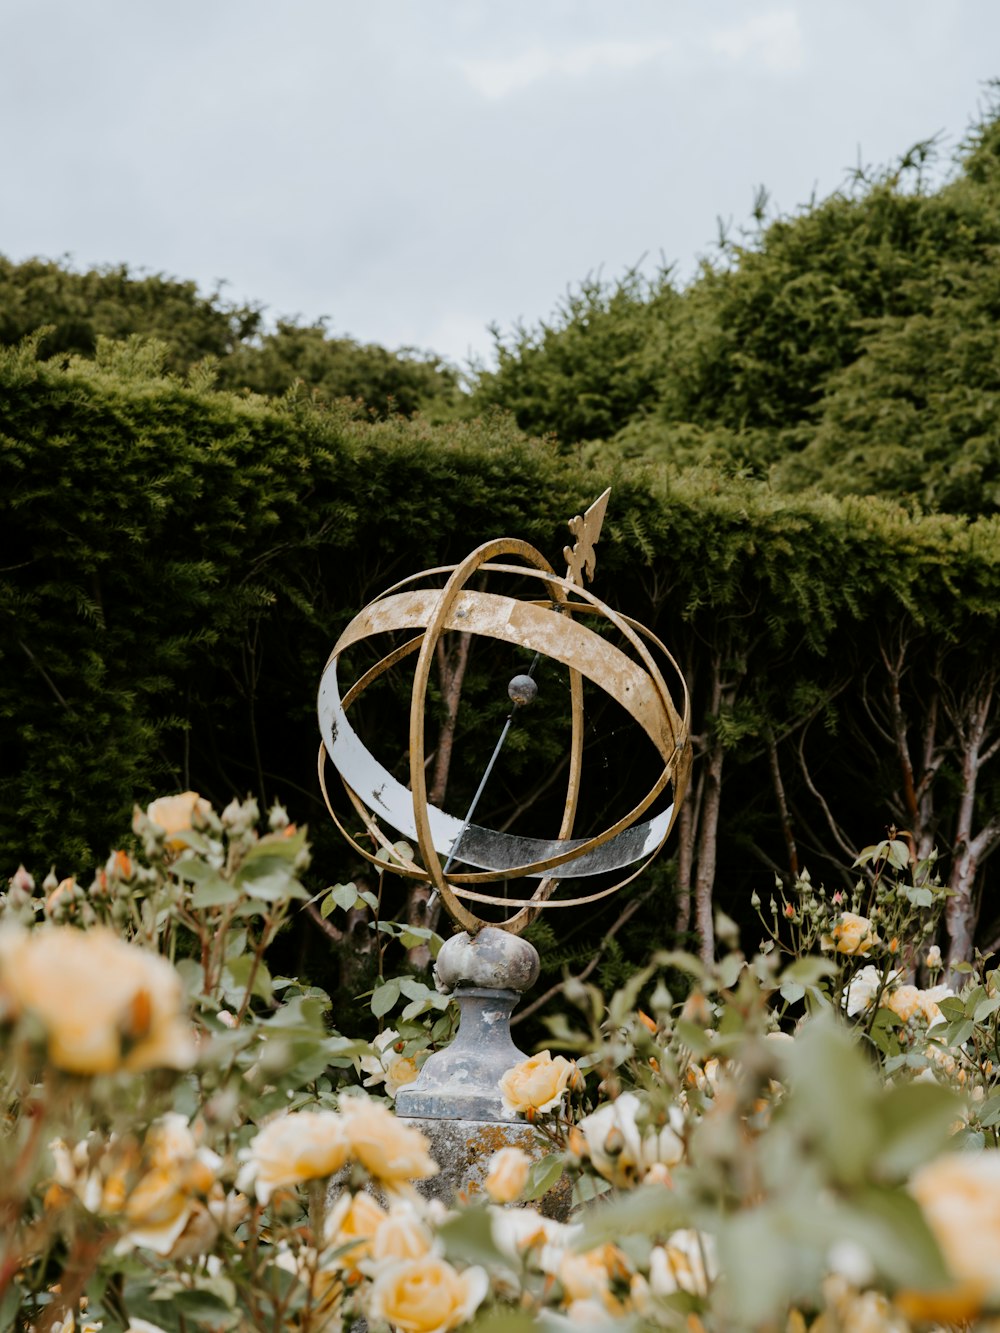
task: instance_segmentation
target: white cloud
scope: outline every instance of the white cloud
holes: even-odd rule
[[[585,44],[554,51],[535,45],[513,57],[461,60],[458,65],[466,79],[481,95],[490,100],[500,100],[537,82],[554,77],[583,77],[604,72],[621,73],[658,60],[673,51],[674,43],[664,37],[645,42],[612,40]]]
[[[708,47],[715,54],[734,64],[753,64],[773,72],[789,73],[800,69],[804,63],[804,46],[797,15],[793,9],[781,9],[755,15],[740,23],[713,31],[708,36]]]
[[[536,43],[511,56],[458,59],[457,66],[466,80],[485,100],[503,100],[533,85],[559,78],[585,78],[589,76],[624,73],[669,60],[673,66],[682,65],[688,70],[721,65],[752,67],[772,73],[789,73],[801,69],[805,61],[804,43],[798,17],[793,7],[768,9],[736,23],[708,29],[699,35],[690,31],[680,40],[660,35],[644,40],[603,40],[555,48]]]

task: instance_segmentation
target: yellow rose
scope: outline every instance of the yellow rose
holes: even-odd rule
[[[385,1067],[385,1090],[387,1096],[394,1098],[399,1088],[415,1081],[419,1073],[415,1058],[401,1056],[388,1060]]]
[[[942,1018],[937,1000],[939,991],[950,993],[947,987],[938,987],[932,991],[922,990],[912,985],[902,985],[883,996],[883,1004],[908,1024],[915,1016],[922,1017],[929,1027]]]
[[[499,1083],[504,1110],[521,1114],[529,1112],[545,1112],[554,1108],[561,1100],[575,1067],[572,1062],[561,1056],[552,1057],[547,1050],[514,1066],[504,1074]]]
[[[394,1262],[417,1259],[430,1254],[434,1246],[434,1236],[427,1224],[420,1218],[409,1203],[401,1203],[392,1207],[372,1238],[371,1257],[375,1263]]]
[[[971,1151],[945,1155],[923,1166],[913,1176],[909,1188],[919,1204],[956,1284],[953,1288],[937,1293],[913,1293],[909,1309],[929,1308],[928,1301],[937,1308],[960,1308],[967,1319],[987,1300],[992,1304],[1000,1298],[1000,1152]],[[927,1317],[946,1317],[933,1311]]]
[[[489,1283],[485,1269],[473,1267],[459,1273],[444,1260],[427,1256],[415,1260],[389,1266],[375,1278],[368,1296],[367,1308],[370,1319],[387,1322],[402,1333],[445,1333],[470,1319],[486,1295]]]
[[[169,835],[179,835],[191,831],[195,823],[203,824],[211,812],[211,804],[195,792],[189,791],[174,796],[157,798],[147,807],[146,814],[150,821]],[[187,845],[183,837],[169,837],[164,841],[167,847],[177,850]]]
[[[275,1189],[331,1175],[343,1166],[348,1157],[349,1147],[343,1119],[333,1111],[302,1111],[287,1113],[269,1122],[249,1144],[247,1165],[240,1178],[241,1189],[252,1182],[259,1202],[267,1203]]]
[[[822,942],[824,948],[835,948],[837,952],[850,955],[865,956],[881,941],[868,918],[851,912],[844,912],[832,928],[829,936],[824,936]]]
[[[383,1082],[386,1096],[394,1099],[399,1088],[412,1082],[418,1077],[419,1067],[415,1056],[403,1056],[397,1052],[396,1047],[402,1048],[404,1044],[396,1030],[387,1029],[373,1040],[371,1046],[372,1054],[361,1057],[360,1064],[362,1071],[370,1075],[363,1082],[363,1087],[373,1087]]]
[[[889,1009],[899,1017],[904,1023],[908,1023],[915,1015],[923,1013],[921,998],[921,993],[917,987],[912,985],[900,985],[883,995],[882,1005]]]
[[[109,1073],[123,1067],[133,1071],[159,1067],[185,1068],[192,1064],[196,1054],[192,1030],[182,1016],[183,989],[178,974],[164,958],[125,942],[109,930],[98,928],[85,932],[69,927],[45,927],[30,932],[6,931],[0,941],[0,1009],[32,1015],[45,1028],[49,1060],[61,1069],[80,1074]]]
[[[622,1315],[627,1307],[612,1293],[612,1279],[620,1290],[631,1283],[631,1270],[623,1252],[613,1245],[608,1244],[582,1253],[569,1252],[564,1255],[557,1273],[568,1303],[594,1301],[599,1302],[607,1315]]]
[[[141,1246],[161,1255],[168,1255],[191,1217],[194,1201],[172,1171],[162,1167],[146,1173],[128,1197],[125,1210],[129,1228],[125,1240],[128,1246]]]
[[[381,1224],[386,1220],[387,1214],[369,1194],[362,1191],[354,1195],[346,1193],[338,1200],[326,1222],[325,1237],[327,1244],[342,1251],[332,1260],[338,1267],[351,1268],[370,1254],[372,1241]]]
[[[428,1139],[418,1130],[403,1123],[383,1104],[360,1097],[347,1097],[340,1102],[340,1110],[349,1151],[371,1174],[384,1184],[391,1185],[425,1178],[437,1174],[439,1168],[430,1155]]]
[[[512,1145],[499,1150],[491,1156],[488,1173],[484,1182],[484,1187],[491,1200],[498,1204],[510,1203],[520,1195],[527,1182],[532,1159],[521,1149]]]
[[[151,1127],[146,1142],[149,1168],[129,1194],[124,1209],[128,1230],[119,1248],[142,1246],[162,1255],[176,1254],[177,1243],[192,1222],[198,1221],[197,1233],[187,1251],[193,1253],[212,1245],[218,1228],[207,1209],[197,1201],[196,1195],[207,1195],[214,1185],[221,1160],[216,1154],[199,1147],[185,1117],[171,1113]]]

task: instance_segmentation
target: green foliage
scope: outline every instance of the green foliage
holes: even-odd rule
[[[9,865],[25,855],[36,870],[103,857],[132,804],[165,787],[196,788],[220,805],[244,790],[305,801],[328,883],[357,876],[314,791],[315,687],[337,632],[364,603],[403,574],[462,558],[476,539],[508,531],[555,555],[566,542],[565,521],[612,481],[613,498],[600,548],[599,592],[655,631],[674,651],[691,684],[695,717],[731,758],[720,846],[723,907],[749,891],[747,853],[784,860],[774,823],[766,738],[777,736],[798,823],[827,848],[812,792],[797,773],[798,747],[845,791],[840,822],[865,829],[873,800],[883,801],[892,750],[873,760],[828,745],[815,716],[845,736],[865,731],[875,646],[890,628],[934,648],[917,655],[903,697],[918,709],[938,654],[948,650],[948,687],[956,699],[982,679],[978,655],[995,634],[1000,568],[995,522],[911,515],[886,501],[785,496],[760,483],[696,467],[670,476],[637,465],[593,473],[522,434],[503,416],[434,426],[423,419],[374,421],[348,404],[325,408],[299,397],[276,403],[193,386],[164,373],[154,344],[102,342],[95,360],[39,363],[28,345],[0,354],[0,432],[7,559],[0,587],[0,740],[6,760],[0,783],[0,846]],[[459,716],[448,808],[463,810],[507,709],[497,662],[474,650]],[[505,818],[553,771],[565,749],[561,713],[541,713],[508,750],[490,798]],[[592,742],[604,757],[585,790],[579,825],[601,827],[607,803],[633,782],[634,756],[595,713]],[[403,757],[408,686],[391,678],[379,721],[389,736],[395,718]],[[558,823],[559,783],[532,804],[540,835]],[[644,937],[625,933],[604,964],[609,983]],[[939,827],[957,810],[957,789],[942,787]],[[660,942],[669,938],[667,891],[656,912]],[[590,956],[583,938],[566,950],[565,961]],[[619,908],[593,920],[598,939]],[[961,776],[957,753],[939,771]]]
[[[527,429],[554,432],[568,445],[591,440],[594,455],[644,456],[670,468],[697,463],[769,479],[783,493],[813,486],[839,494],[883,494],[951,512],[994,513],[1000,498],[996,257],[1000,243],[1000,173],[997,169],[998,107],[994,101],[959,153],[953,178],[932,191],[924,178],[935,144],[918,144],[895,166],[879,173],[858,173],[843,191],[764,225],[737,240],[724,237],[721,250],[682,291],[664,273],[646,284],[633,272],[616,285],[587,281],[562,304],[551,321],[497,338],[498,370],[481,377],[476,399],[507,407]]]
[[[531,329],[519,324],[508,338],[493,329],[497,369],[491,372],[480,370],[472,404],[478,410],[495,405],[511,410],[522,429],[539,434],[552,432],[568,443],[610,436],[622,422],[641,415],[654,401],[659,372],[658,330],[674,309],[676,298],[667,269],[648,280],[634,269],[613,284],[592,277],[569,293],[551,320]]]
[[[80,273],[63,264],[35,258],[17,265],[0,256],[0,345],[12,345],[45,326],[44,354],[94,356],[100,337],[122,341],[134,334],[160,339],[168,348],[168,365],[179,374],[204,357],[225,358],[260,326],[260,309],[250,306],[236,306],[226,302],[218,290],[203,297],[194,282],[173,280],[161,274],[139,276],[123,264]]]
[[[265,330],[260,305],[239,306],[225,300],[220,289],[203,296],[194,282],[134,273],[124,265],[79,272],[64,264],[34,258],[18,265],[0,256],[0,346],[13,346],[40,331],[44,356],[100,358],[102,343],[155,340],[161,347],[159,364],[173,375],[187,375],[196,387],[208,388],[216,379],[221,387],[278,398],[292,390],[328,402],[343,398],[361,400],[374,415],[426,413],[438,421],[455,416],[462,401],[458,372],[435,355],[405,348],[397,352],[328,335],[323,321],[307,326],[292,320],[278,321],[276,330]]]
[[[277,397],[295,389],[327,403],[340,398],[359,399],[378,416],[396,413],[411,417],[418,410],[437,421],[456,416],[461,401],[458,372],[434,355],[406,348],[394,353],[379,346],[328,336],[324,322],[306,326],[290,321],[279,321],[275,331],[263,333],[253,342],[244,342],[219,368],[219,386]]]

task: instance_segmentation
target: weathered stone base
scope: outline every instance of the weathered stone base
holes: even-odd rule
[[[406,1117],[406,1123],[418,1128],[429,1140],[433,1157],[441,1169],[439,1175],[418,1183],[418,1188],[426,1197],[435,1198],[448,1205],[455,1202],[472,1201],[484,1195],[483,1187],[493,1153],[505,1147],[518,1146],[536,1161],[545,1154],[531,1127],[524,1123],[460,1119]],[[571,1189],[569,1179],[564,1176],[537,1204],[544,1216],[563,1221],[568,1217],[571,1203]]]

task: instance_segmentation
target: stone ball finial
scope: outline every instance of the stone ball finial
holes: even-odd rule
[[[539,955],[533,945],[519,936],[495,927],[486,926],[473,936],[465,932],[458,933],[447,940],[440,951],[434,967],[440,988],[450,993],[458,984],[523,992],[529,989],[538,978],[540,967]]]

